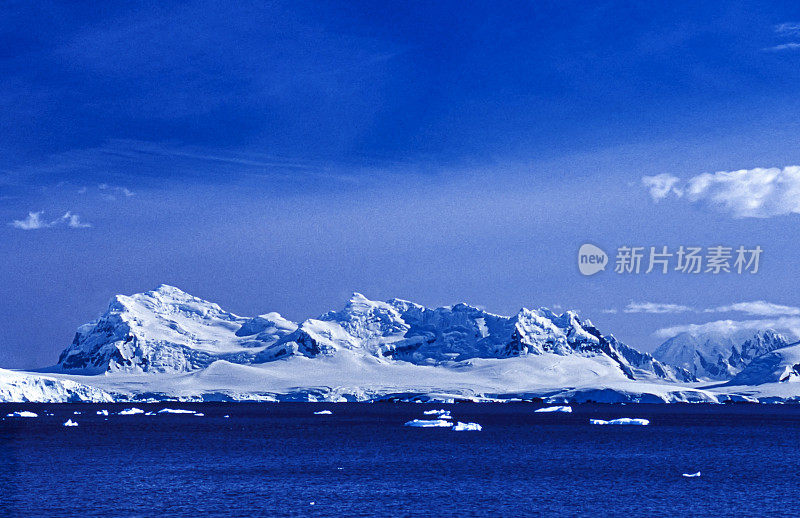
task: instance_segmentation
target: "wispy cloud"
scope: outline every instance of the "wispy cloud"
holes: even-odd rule
[[[213,178],[256,177],[282,182],[321,180],[352,184],[366,179],[370,175],[337,168],[326,161],[303,160],[269,155],[247,151],[226,151],[200,147],[182,146],[165,143],[130,140],[110,140],[101,146],[89,148],[77,149],[51,155],[38,162],[6,172],[4,181],[12,185],[54,184],[79,178],[87,184],[94,184],[110,196],[129,196],[124,190],[134,194],[125,184],[140,184],[156,181],[168,172],[170,177]],[[399,167],[404,164],[384,164],[380,167]]]
[[[693,308],[684,305],[667,303],[643,302],[630,302],[623,310],[624,313],[638,313],[661,314],[668,314],[688,312],[693,311]]]
[[[800,36],[800,23],[796,22],[784,22],[786,23],[781,23],[774,26],[774,32],[780,37],[788,39],[789,38]],[[786,42],[777,45],[764,48],[763,51],[773,51],[800,50],[800,42],[792,41]]]
[[[705,310],[707,312],[740,312],[756,316],[777,316],[800,315],[800,308],[772,303],[763,300],[761,301],[740,302],[725,306],[721,306]]]
[[[672,195],[678,198],[684,198],[691,203],[703,204],[720,211],[731,214],[735,218],[765,218],[775,216],[800,213],[800,166],[788,166],[781,168],[759,168],[701,174],[693,177],[684,182],[672,176],[644,177],[642,181],[649,190],[652,197],[657,201]]]
[[[661,339],[668,339],[685,332],[694,334],[717,333],[727,335],[742,331],[749,330],[753,331],[771,329],[796,337],[800,336],[800,317],[782,317],[773,319],[731,320],[720,320],[699,324],[689,324],[660,328],[653,333],[654,337]]]
[[[692,312],[697,313],[743,313],[748,315],[769,317],[778,316],[800,316],[800,307],[778,304],[762,300],[746,301],[706,308],[697,308],[685,305],[673,303],[641,302],[630,302],[622,311],[623,313],[634,314],[638,313],[651,314],[672,314]],[[621,312],[616,308],[603,309],[601,313],[614,314]]]
[[[22,230],[35,230],[59,226],[63,226],[74,229],[91,228],[91,224],[81,221],[80,216],[69,211],[60,217],[50,221],[42,219],[43,211],[38,212],[30,212],[26,218],[21,220],[14,220],[9,224],[15,228]]]
[[[766,48],[765,47],[764,51],[773,51],[794,50],[800,50],[800,42],[789,42]]]
[[[680,183],[680,178],[667,174],[661,174],[653,176],[646,176],[642,178],[642,183],[649,191],[650,195],[656,202],[666,197],[671,194],[674,194],[680,197],[684,193],[676,186]]]
[[[800,35],[800,23],[796,22],[787,22],[775,25],[774,29],[777,34],[787,36]]]
[[[105,183],[98,184],[98,189],[103,192],[103,197],[110,201],[115,201],[118,194],[125,197],[131,197],[135,195],[135,193],[125,187],[117,186],[111,186]]]

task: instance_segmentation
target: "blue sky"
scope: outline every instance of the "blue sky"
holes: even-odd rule
[[[135,293],[168,282],[246,316],[275,310],[298,320],[341,306],[353,290],[379,300],[396,296],[435,306],[465,301],[507,314],[523,306],[576,308],[600,327],[637,347],[650,350],[663,339],[659,329],[718,320],[791,319],[796,306],[797,242],[800,148],[800,6],[793,2],[651,3],[559,2],[430,2],[114,3],[91,5],[8,2],[0,19],[0,262],[0,366],[27,368],[52,364],[78,325],[98,316],[114,293]],[[582,243],[593,242],[612,254],[616,246],[759,245],[765,250],[758,275],[624,276],[607,271],[589,278],[578,274],[575,254]],[[651,191],[645,179],[655,177],[666,190]],[[646,302],[687,307],[642,306]]]

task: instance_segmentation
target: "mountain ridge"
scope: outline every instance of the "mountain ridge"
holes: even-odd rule
[[[508,358],[518,356],[535,356],[547,353],[610,358],[628,379],[658,378],[668,381],[695,381],[687,371],[666,364],[617,340],[612,334],[604,335],[588,319],[581,319],[573,310],[557,314],[545,308],[532,310],[523,308],[514,316],[497,315],[464,303],[432,309],[406,300],[373,301],[359,293],[354,293],[344,307],[298,323],[292,322],[273,312],[254,317],[243,317],[223,310],[219,305],[193,296],[173,286],[161,285],[155,290],[129,296],[117,295],[98,319],[79,327],[72,344],[61,353],[55,370],[66,373],[97,374],[104,372],[186,372],[206,368],[218,359],[244,365],[270,362],[296,355],[312,357],[336,354],[343,349],[389,361],[400,361],[423,365],[435,365],[481,358]]]

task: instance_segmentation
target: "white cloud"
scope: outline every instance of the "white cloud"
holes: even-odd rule
[[[91,227],[91,224],[80,221],[80,217],[76,214],[72,214],[72,213],[68,211],[62,217],[57,220],[53,221],[53,226],[61,223],[65,223],[68,227],[73,228],[87,228]]]
[[[41,219],[43,212],[29,212],[28,217],[22,220],[14,220],[9,224],[14,227],[23,230],[33,230],[42,228],[46,228],[49,225]]]
[[[665,303],[643,302],[630,302],[623,310],[624,313],[644,313],[657,314],[680,313],[694,311],[693,308],[684,305]]]
[[[680,186],[670,175],[659,175],[662,179],[660,184],[653,179],[659,177],[644,177],[642,181],[647,185],[655,201],[671,194],[686,198],[689,202],[703,204],[730,214],[736,218],[764,218],[781,215],[800,213],[800,166],[788,166],[783,168],[759,168],[701,174],[693,177]]]
[[[667,174],[660,174],[653,176],[646,176],[642,178],[642,183],[649,191],[650,195],[656,202],[666,197],[670,194],[674,194],[679,197],[682,196],[682,191],[676,187],[680,180],[680,178]]]
[[[98,185],[98,189],[103,191],[103,197],[108,200],[112,201],[116,201],[116,195],[122,195],[126,197],[130,197],[136,194],[128,189],[129,188],[118,186],[111,186],[107,184],[103,183]]]
[[[777,316],[800,315],[800,308],[796,307],[771,303],[763,300],[759,301],[741,302],[705,310],[707,312],[740,312],[757,316]]]
[[[58,226],[64,226],[75,229],[87,228],[91,227],[91,224],[81,221],[80,216],[69,211],[60,217],[49,222],[42,219],[43,211],[37,212],[29,212],[28,217],[22,220],[14,220],[9,224],[15,228],[23,230],[36,230],[46,228],[50,228]]]
[[[770,51],[796,50],[800,50],[800,43],[796,42],[790,42],[782,44],[766,48],[763,50]]]
[[[714,321],[702,324],[690,324],[673,326],[659,329],[654,332],[653,336],[660,339],[668,339],[685,332],[700,334],[707,333],[718,333],[727,335],[744,330],[759,330],[772,329],[786,334],[792,336],[800,336],[800,318],[796,317],[782,317],[774,319],[758,319],[738,321],[736,320],[722,320]]]
[[[800,35],[800,23],[792,22],[788,22],[779,24],[774,27],[775,32],[780,35]]]

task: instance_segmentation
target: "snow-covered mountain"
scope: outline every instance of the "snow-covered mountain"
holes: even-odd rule
[[[740,330],[733,332],[685,332],[668,339],[653,352],[653,356],[663,362],[686,369],[698,378],[716,380],[729,380],[738,374],[756,358],[775,350],[789,345],[787,339],[777,332],[768,329],[759,331],[749,330]]]
[[[441,365],[487,358],[535,357],[544,355],[579,356],[606,364],[610,362],[627,379],[657,379],[671,381],[690,381],[694,379],[687,371],[667,365],[618,341],[611,335],[604,335],[587,320],[582,320],[573,312],[556,314],[546,309],[531,310],[523,309],[512,317],[496,315],[465,304],[431,309],[405,300],[373,301],[355,293],[342,310],[325,313],[318,318],[295,324],[273,312],[249,319],[224,311],[217,305],[189,295],[174,287],[163,285],[156,290],[130,296],[116,296],[105,313],[97,320],[80,327],[73,342],[60,356],[57,368],[60,372],[94,374],[102,372],[188,372],[203,368],[220,359],[235,364],[259,364],[296,356],[312,358],[338,355],[343,351],[385,362],[401,362],[422,365]]]
[[[730,385],[760,385],[768,383],[795,383],[800,382],[800,344],[796,343],[792,345],[773,350],[754,359],[730,381]]]
[[[214,361],[222,359],[238,363],[250,363],[259,351],[295,330],[297,326],[274,312],[252,318],[244,318],[222,310],[218,305],[192,296],[174,287],[163,285],[155,290],[130,296],[116,295],[105,313],[98,319],[79,328],[71,345],[62,352],[58,361],[58,370],[94,374],[108,371],[181,372],[206,367]]]

